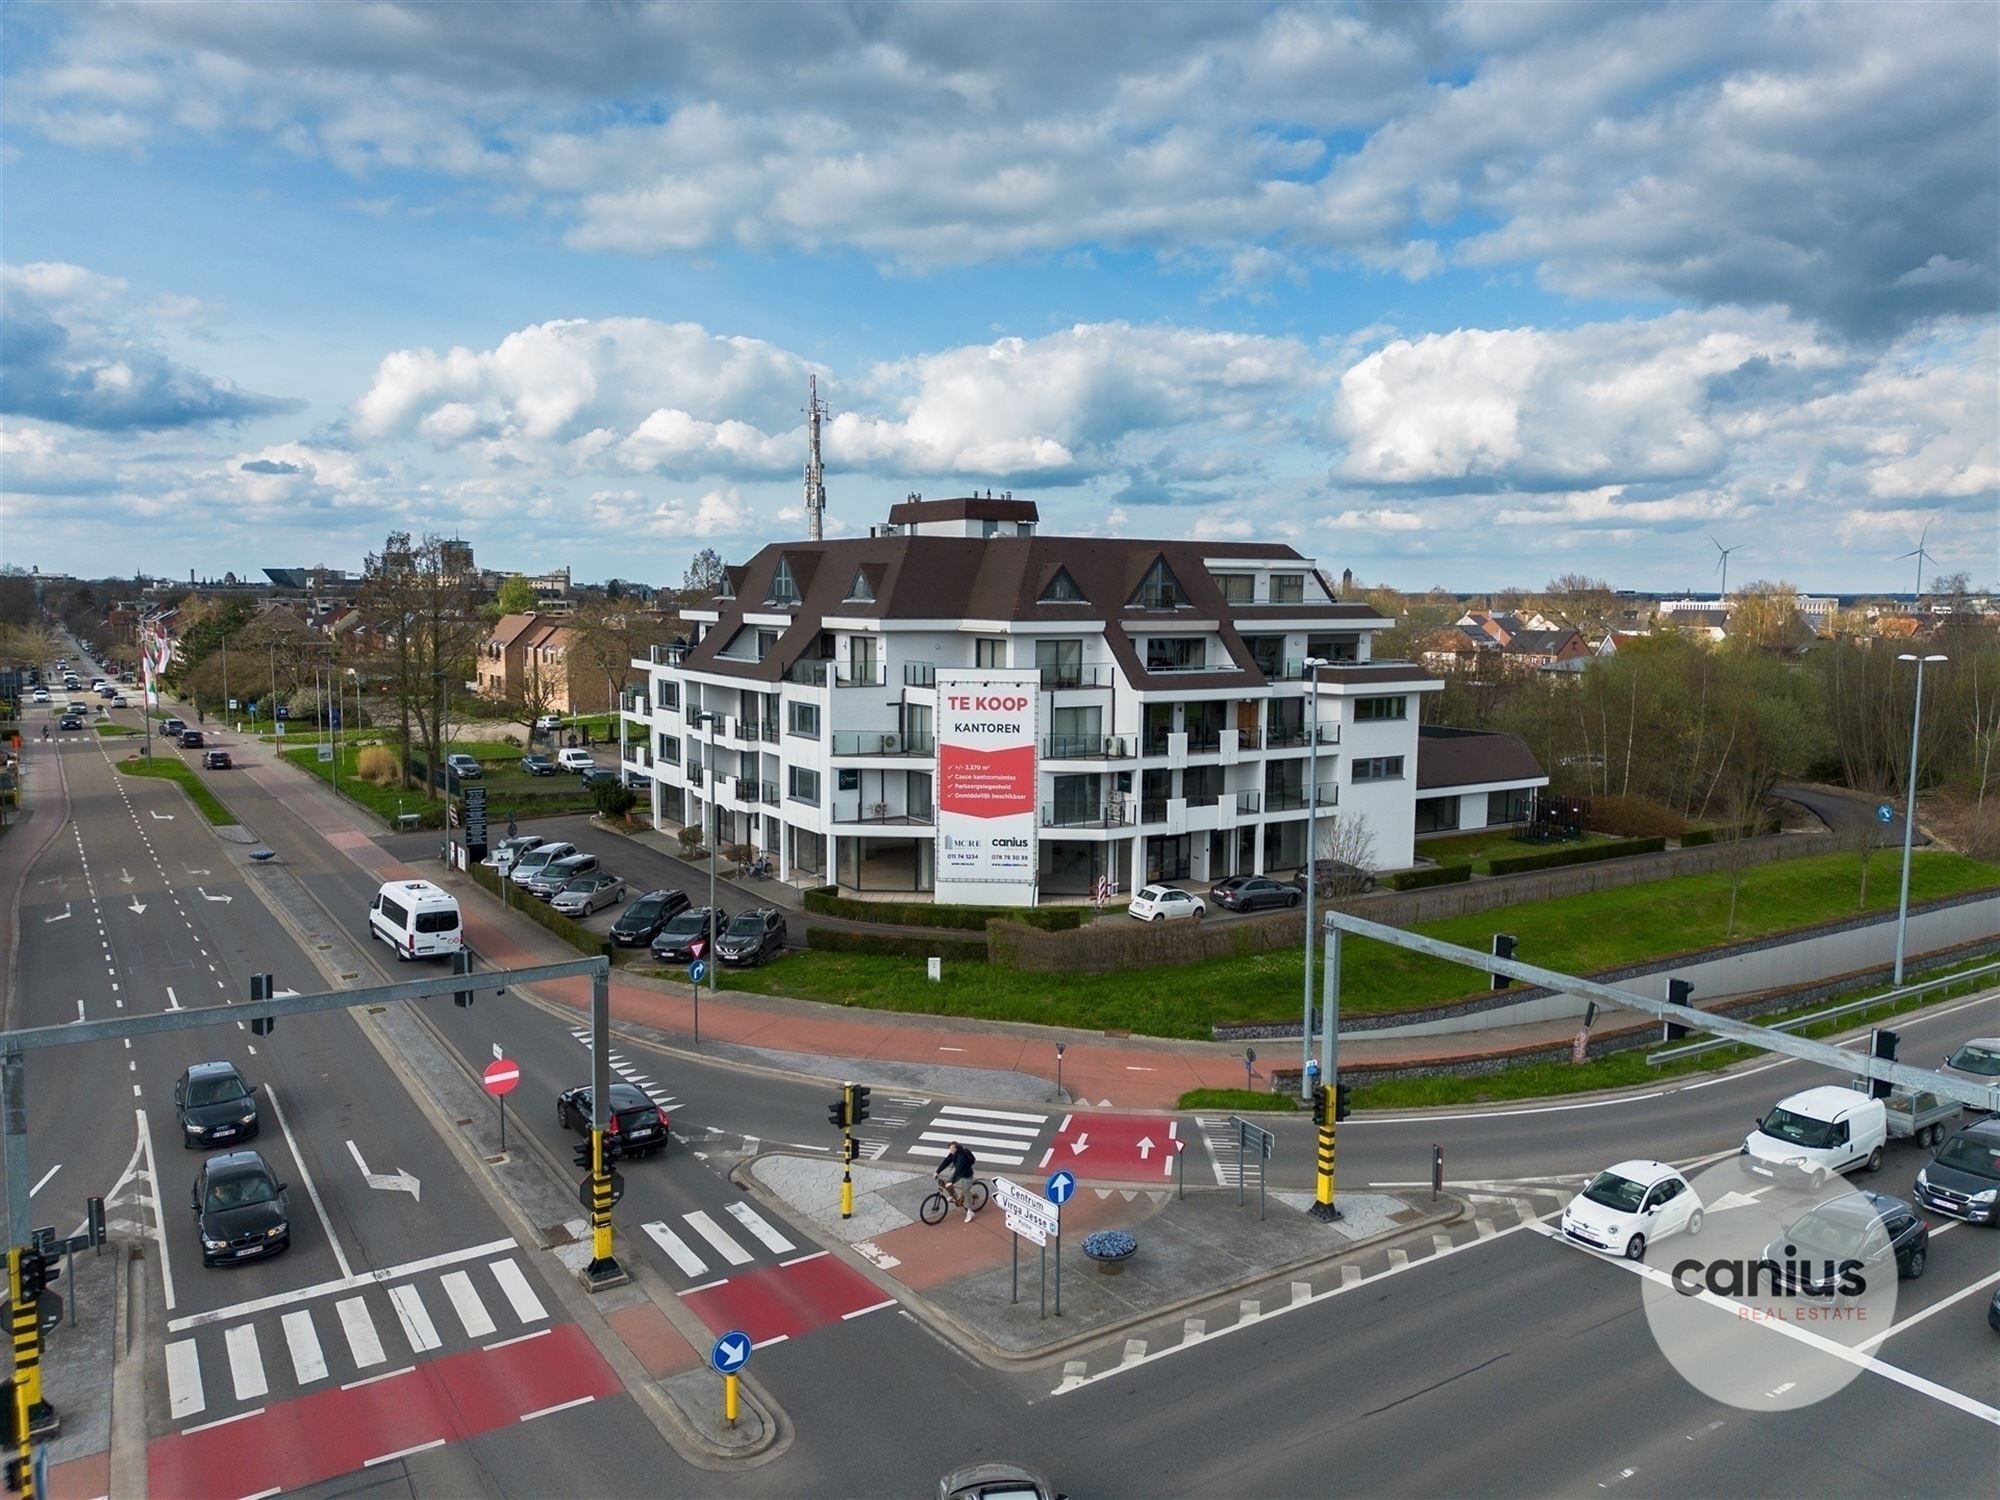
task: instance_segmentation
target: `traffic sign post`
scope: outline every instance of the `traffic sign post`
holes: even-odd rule
[[[1060,1316],[1060,1205],[1075,1193],[1075,1179],[1068,1171],[1058,1171],[1048,1179],[1043,1197],[1003,1178],[994,1178],[993,1191],[1002,1208],[1007,1227],[1012,1231],[1012,1301],[1018,1303],[1018,1248],[1021,1239],[1028,1239],[1041,1248],[1041,1317],[1048,1317],[1048,1247],[1051,1237],[1056,1241],[1056,1316]]]
[[[500,1125],[499,1148],[503,1156],[506,1151],[506,1108],[505,1097],[518,1086],[520,1075],[518,1064],[503,1057],[500,1045],[496,1042],[493,1046],[494,1061],[483,1071],[483,1083],[488,1092],[495,1096],[498,1103]]]
[[[699,1046],[699,1006],[702,983],[708,972],[708,964],[703,957],[707,947],[706,940],[697,940],[689,944],[689,950],[692,956],[688,971],[692,994],[693,1022],[693,1044]],[[714,909],[712,904],[710,908],[708,932],[712,935],[714,930]]]
[[[711,1366],[724,1377],[724,1409],[726,1422],[734,1427],[738,1416],[738,1376],[747,1365],[753,1346],[747,1334],[739,1330],[732,1330],[717,1339],[711,1350]]]

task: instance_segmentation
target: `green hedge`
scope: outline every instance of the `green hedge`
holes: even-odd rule
[[[484,864],[469,864],[467,873],[490,893],[496,895],[503,904],[528,916],[586,956],[601,956],[615,959],[615,945],[606,937],[601,937],[569,918],[555,911],[552,906],[527,893]]]
[[[983,939],[957,936],[917,937],[851,932],[814,926],[807,929],[807,946],[815,951],[854,952],[915,959],[923,959],[935,956],[959,962],[987,962],[987,944]]]
[[[1071,930],[1082,926],[1089,912],[1081,906],[1062,907],[1012,908],[963,906],[924,901],[863,901],[840,896],[836,887],[826,886],[806,890],[803,903],[809,912],[856,921],[886,924],[983,930],[988,922],[998,919],[1018,922],[1045,931]]]
[[[1667,840],[1661,836],[1543,851],[1529,854],[1491,859],[1488,866],[1493,876],[1545,869],[1663,851]]]
[[[1761,821],[1757,827],[1747,829],[1727,825],[1692,829],[1682,836],[1679,842],[1682,848],[1701,846],[1745,836],[1773,835],[1781,832],[1781,824],[1776,818]]]
[[[1471,864],[1453,864],[1408,870],[1384,877],[1384,882],[1390,890],[1403,891],[1466,881],[1472,876]]]

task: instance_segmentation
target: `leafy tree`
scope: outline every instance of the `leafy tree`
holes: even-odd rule
[[[381,684],[393,707],[405,747],[422,746],[428,765],[440,765],[444,749],[442,742],[451,689],[467,680],[485,627],[469,577],[447,566],[440,539],[430,534],[415,542],[408,532],[390,532],[382,551],[366,558],[359,608],[380,629],[388,644]],[[439,789],[426,777],[425,797],[435,800]]]
[[[495,621],[508,615],[535,612],[539,603],[539,596],[534,586],[524,575],[515,574],[503,581],[488,612]]]
[[[725,578],[723,558],[715,548],[703,548],[694,554],[685,572],[680,592],[684,600],[705,599],[713,595]]]

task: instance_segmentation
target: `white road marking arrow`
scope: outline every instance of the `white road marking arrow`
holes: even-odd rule
[[[416,1177],[402,1170],[393,1175],[370,1172],[355,1142],[349,1139],[346,1143],[356,1163],[370,1187],[375,1189],[408,1191],[415,1200],[420,1201],[420,1184]]]
[[[174,820],[175,815],[169,814],[162,814],[157,811],[149,809],[150,816],[156,820],[164,820],[169,821]]]
[[[184,867],[185,873],[197,876],[208,876],[211,872],[208,868],[197,869],[190,867]]]
[[[1756,1206],[1760,1193],[1765,1190],[1760,1189],[1757,1193],[1747,1194],[1730,1190],[1708,1206],[1709,1213],[1719,1213],[1738,1208]]]
[[[1082,1154],[1087,1148],[1089,1135],[1085,1132],[1078,1135],[1071,1145],[1071,1149],[1074,1154]]]
[[[233,897],[227,894],[219,895],[210,895],[200,885],[196,889],[205,901],[228,903],[233,902]]]
[[[136,914],[143,914],[147,907],[143,904],[138,902],[135,895],[129,909]]]
[[[68,919],[72,914],[71,903],[66,902],[64,912],[44,918],[44,925]]]
[[[133,883],[135,879],[124,867],[121,867],[121,873],[120,877],[123,882],[129,885]]]
[[[166,989],[170,1010],[178,1010],[182,1009],[177,999],[173,987],[169,986]]]
[[[1149,1136],[1140,1139],[1136,1144],[1142,1161],[1147,1160],[1155,1144]]]

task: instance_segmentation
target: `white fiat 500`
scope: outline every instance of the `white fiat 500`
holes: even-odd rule
[[[1200,919],[1205,911],[1205,904],[1199,897],[1175,887],[1159,885],[1148,885],[1139,890],[1129,903],[1128,913],[1139,920],[1156,921],[1184,918]]]
[[[1699,1234],[1703,1220],[1703,1205],[1692,1187],[1676,1169],[1658,1161],[1634,1160],[1618,1163],[1594,1177],[1563,1211],[1561,1232],[1572,1241],[1634,1260],[1643,1260],[1647,1244],[1678,1232]]]

